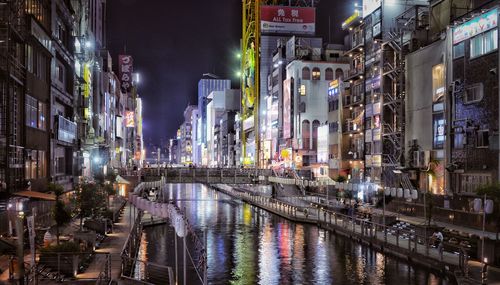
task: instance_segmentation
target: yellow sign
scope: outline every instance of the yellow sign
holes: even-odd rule
[[[346,28],[360,17],[360,13],[357,9],[353,14],[342,23],[342,28],[344,29]]]

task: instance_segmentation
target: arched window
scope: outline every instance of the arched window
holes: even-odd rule
[[[303,122],[302,120],[302,149],[307,150],[311,149],[310,148],[310,123],[308,120],[304,120]]]
[[[320,125],[320,123],[318,120],[314,120],[312,126],[312,150],[317,151],[318,133],[318,129]]]
[[[320,80],[321,78],[321,73],[319,68],[315,67],[314,67],[312,71],[312,79],[315,80]]]
[[[342,69],[341,68],[337,68],[335,72],[335,77],[336,79],[340,79],[343,78],[344,74]]]
[[[310,69],[308,67],[304,67],[302,70],[302,79],[305,80],[310,80],[311,78]]]
[[[332,68],[327,68],[325,71],[325,80],[330,81],[334,80],[334,73]]]

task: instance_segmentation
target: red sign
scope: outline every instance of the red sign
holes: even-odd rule
[[[121,88],[123,92],[127,92],[129,91],[132,84],[133,61],[133,60],[132,56],[128,55],[119,55],[119,77],[120,75]]]
[[[261,6],[261,29],[262,33],[274,33],[315,34],[315,8],[307,7],[296,7],[274,6]]]

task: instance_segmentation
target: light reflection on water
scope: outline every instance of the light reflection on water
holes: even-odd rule
[[[205,228],[207,232],[208,264],[208,279],[211,284],[399,284],[427,284],[431,285],[448,284],[439,277],[421,268],[413,267],[404,262],[391,258],[344,238],[336,236],[313,225],[296,224],[266,212],[201,185],[168,185],[165,194],[181,208],[185,207],[189,221],[195,228],[200,238]],[[168,234],[173,235],[171,230],[165,225],[146,229],[148,241],[147,245],[147,257],[150,261],[173,266],[173,242],[169,241]],[[195,274],[190,274],[189,284],[196,284]]]

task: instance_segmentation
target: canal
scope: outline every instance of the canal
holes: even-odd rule
[[[368,247],[336,235],[312,225],[297,224],[208,188],[200,184],[169,184],[166,188],[164,195],[177,204],[181,209],[185,209],[188,218],[198,236],[202,237],[205,230],[207,234],[208,278],[210,284],[399,284],[452,284],[440,276],[421,268],[372,250]],[[141,257],[155,263],[175,267],[174,232],[169,225],[159,225],[144,229]],[[188,266],[187,284],[200,284],[192,266]],[[182,281],[182,255],[179,251],[178,274]]]

